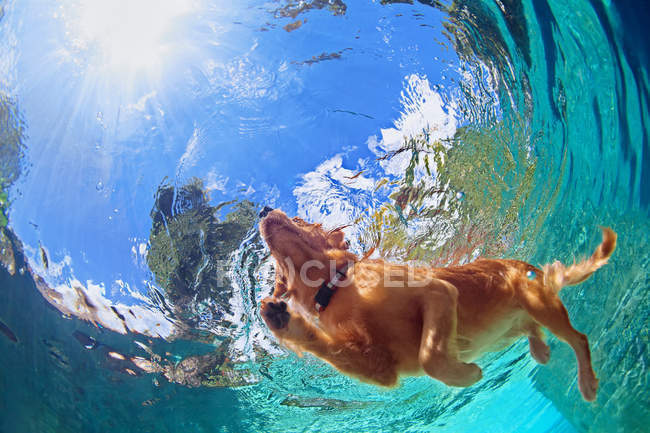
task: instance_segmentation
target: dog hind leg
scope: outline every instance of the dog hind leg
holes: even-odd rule
[[[550,350],[549,346],[545,343],[543,335],[540,328],[537,324],[534,324],[529,332],[528,338],[529,346],[530,353],[537,363],[542,364],[546,364],[550,358]]]
[[[576,264],[566,266],[559,262],[544,266],[543,282],[538,280],[521,287],[518,296],[522,305],[536,322],[547,328],[560,339],[568,343],[574,350],[578,364],[578,383],[581,394],[585,400],[591,401],[595,399],[598,386],[598,382],[593,371],[588,340],[586,336],[573,328],[566,310],[557,294],[564,286],[579,284],[587,279],[597,270],[606,264],[616,248],[617,236],[615,232],[609,228],[602,227],[602,242],[588,259]],[[529,336],[531,355],[539,362],[549,359],[543,353],[549,348],[536,334]]]
[[[578,365],[578,383],[580,392],[585,400],[591,401],[595,399],[598,386],[598,381],[592,368],[590,351],[587,337],[573,328],[566,309],[557,295],[539,283],[529,285],[527,290],[523,291],[520,301],[522,305],[535,321],[548,329],[556,336],[570,345],[574,351]],[[531,351],[536,350],[531,344]],[[532,344],[538,344],[535,340]]]

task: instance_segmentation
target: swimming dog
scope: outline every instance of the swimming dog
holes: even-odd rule
[[[310,224],[298,218],[290,218],[281,211],[266,208],[261,214],[260,230],[276,263],[276,279],[273,295],[261,301],[261,316],[280,342],[300,355],[306,351],[328,362],[341,372],[366,382],[389,387],[396,385],[400,376],[426,374],[450,386],[467,387],[482,379],[482,370],[473,361],[486,352],[501,350],[523,335],[528,338],[530,353],[538,363],[545,364],[550,358],[550,349],[543,339],[542,326],[571,346],[577,358],[579,390],[586,401],[594,401],[599,384],[592,367],[588,338],[571,326],[567,311],[557,293],[564,287],[581,283],[606,263],[616,247],[617,236],[613,230],[603,227],[603,241],[588,259],[568,267],[558,262],[538,268],[522,261],[497,259],[480,259],[465,265],[442,268],[410,266],[358,257],[350,252],[342,230],[325,231],[320,224]]]

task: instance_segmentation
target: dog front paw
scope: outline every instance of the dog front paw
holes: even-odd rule
[[[280,330],[285,328],[288,326],[291,315],[287,310],[287,304],[283,301],[278,302],[269,300],[263,300],[261,308],[261,313],[264,320],[268,327],[272,330]]]
[[[448,366],[443,376],[439,379],[449,386],[462,387],[468,387],[479,381],[482,377],[482,371],[478,365],[474,363],[469,363],[459,362]]]

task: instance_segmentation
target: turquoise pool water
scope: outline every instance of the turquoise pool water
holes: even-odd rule
[[[645,432],[650,424],[648,384],[648,291],[650,176],[647,7],[640,2],[520,0],[430,1],[148,1],[0,1],[0,378],[0,432],[282,432],[289,431],[378,432]],[[600,388],[595,403],[584,403],[577,390],[574,353],[551,336],[551,362],[541,367],[530,358],[525,340],[478,360],[485,378],[468,389],[448,388],[426,377],[404,379],[396,390],[379,389],[347,378],[314,357],[299,358],[279,347],[259,317],[259,301],[271,292],[274,270],[257,228],[257,213],[266,204],[330,227],[344,225],[352,250],[360,254],[377,244],[377,254],[391,260],[416,260],[439,265],[485,256],[518,258],[536,264],[576,260],[592,251],[599,241],[598,225],[612,226],[620,239],[611,262],[583,284],[561,292],[575,327],[588,335]]]

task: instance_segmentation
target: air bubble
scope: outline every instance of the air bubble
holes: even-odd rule
[[[529,280],[534,280],[536,277],[536,272],[532,270],[529,270],[526,275]]]
[[[102,181],[100,179],[96,185],[96,189],[97,191],[101,191],[103,189],[104,185]]]

